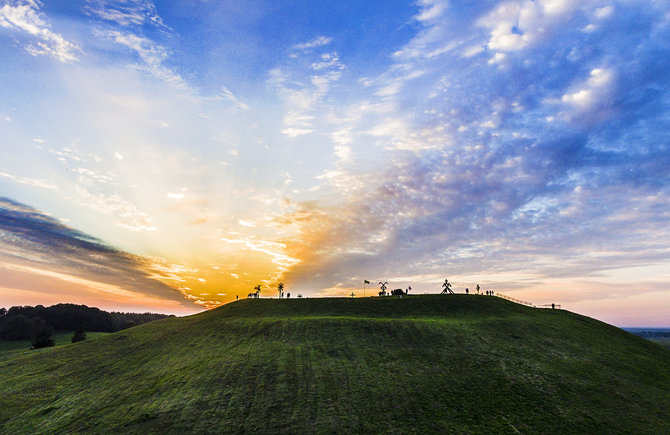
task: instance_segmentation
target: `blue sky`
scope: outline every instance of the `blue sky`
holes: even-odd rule
[[[0,269],[7,280],[0,284],[0,305],[70,301],[115,308],[189,312],[227,302],[260,284],[269,296],[280,280],[294,293],[329,296],[360,292],[364,278],[422,292],[436,291],[447,276],[459,292],[477,285],[541,304],[556,302],[569,309],[624,326],[666,325],[670,317],[669,150],[670,5],[662,1],[494,1],[466,2],[437,0],[373,2],[233,1],[5,1],[0,1],[0,224]],[[54,225],[65,238],[52,238]]]

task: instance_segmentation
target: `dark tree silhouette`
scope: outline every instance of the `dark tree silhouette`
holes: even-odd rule
[[[7,317],[0,325],[0,338],[11,340],[29,339],[34,337],[37,331],[36,327],[36,322],[32,319],[22,314],[18,314],[11,316],[5,316]],[[42,322],[40,328],[44,327],[46,323],[41,319],[37,320]]]
[[[52,338],[52,334],[49,328],[45,327],[39,332],[32,343],[31,349],[36,349],[54,346],[56,341]]]
[[[74,343],[86,340],[87,338],[84,329],[80,326],[74,333],[71,342]]]
[[[67,304],[59,304],[48,307],[38,305],[34,307],[30,306],[15,306],[10,308],[4,316],[0,316],[0,338],[15,340],[24,339],[31,339],[47,325],[53,330],[75,330],[80,326],[88,331],[105,332],[113,332],[133,326],[170,316],[161,314],[147,313],[135,313],[107,312],[96,308],[83,305]]]
[[[453,290],[450,288],[452,287],[451,283],[448,282],[448,279],[445,279],[445,281],[442,285],[443,289],[444,288],[441,294],[454,294]]]
[[[256,286],[255,285],[254,289],[257,292],[252,292],[248,294],[248,298],[259,298],[259,295],[261,290],[261,286],[260,284]]]
[[[284,288],[284,284],[280,282],[277,287],[277,289],[279,294],[279,298],[281,298],[283,293]]]

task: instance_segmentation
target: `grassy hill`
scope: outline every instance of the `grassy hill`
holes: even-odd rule
[[[446,432],[497,433],[670,433],[670,351],[612,326],[564,311],[527,308],[495,297],[455,295],[434,295],[397,298],[243,300],[198,315],[157,321],[85,342],[0,359],[0,433],[108,431],[137,433],[178,432],[375,432],[408,433]]]

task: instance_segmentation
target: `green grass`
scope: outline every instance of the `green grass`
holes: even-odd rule
[[[4,353],[10,352],[14,353],[17,352],[30,350],[33,340],[6,340],[0,339],[0,357],[2,357]],[[55,342],[55,346],[59,346],[67,344],[71,344],[71,341],[74,331],[56,331],[52,336]],[[101,336],[107,335],[109,333],[101,332],[86,332],[87,339],[92,339]]]
[[[564,311],[531,309],[494,297],[456,295],[395,298],[244,300],[194,316],[161,320],[81,343],[14,355],[0,360],[0,433],[102,432],[149,433],[213,432],[312,433],[354,432],[425,433],[670,433],[670,351],[612,326]]]
[[[648,340],[660,345],[668,349],[670,349],[670,338],[662,337],[664,338],[647,338]]]

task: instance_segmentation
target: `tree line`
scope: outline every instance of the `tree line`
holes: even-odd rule
[[[15,340],[31,339],[45,329],[54,330],[82,330],[92,332],[114,332],[151,321],[174,316],[170,315],[151,313],[139,313],[107,312],[94,307],[89,307],[85,305],[67,304],[59,304],[48,307],[40,305],[34,306],[14,306],[8,309],[0,308],[0,339]]]

